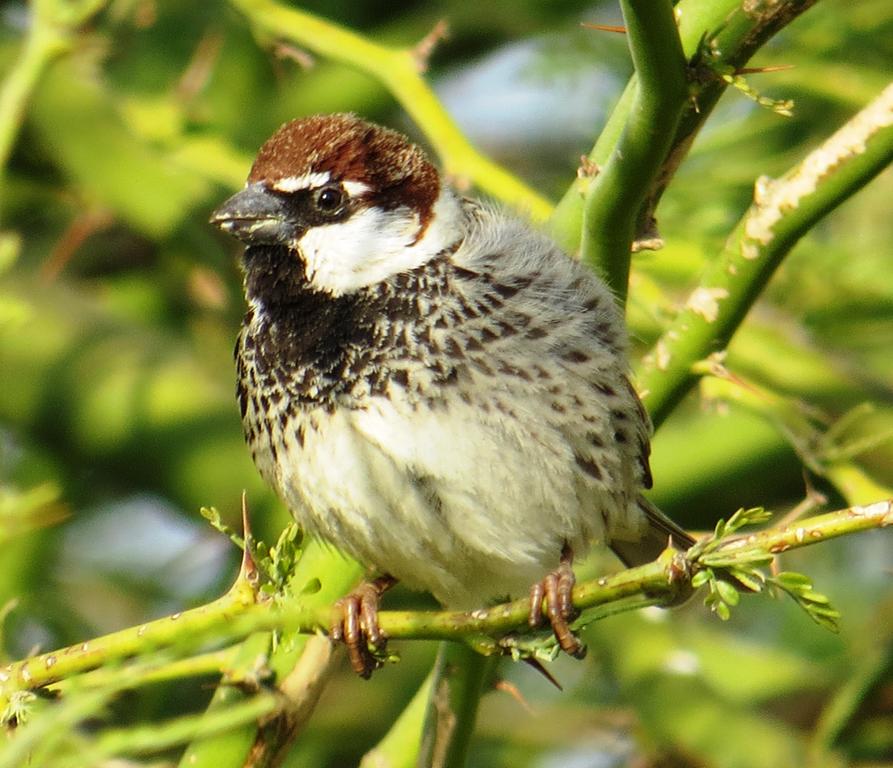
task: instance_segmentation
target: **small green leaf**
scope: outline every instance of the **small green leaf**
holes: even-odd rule
[[[758,525],[766,522],[772,517],[772,513],[766,510],[762,507],[754,507],[746,509],[742,508],[735,512],[729,520],[726,529],[728,533],[733,533],[744,527],[749,526]]]
[[[839,633],[839,625],[837,619],[839,618],[839,614],[833,615],[825,615],[825,614],[808,611],[808,615],[812,618],[815,623],[829,631],[836,634]]]
[[[723,80],[735,88],[746,97],[761,106],[769,109],[781,116],[790,117],[793,115],[794,102],[790,99],[773,99],[761,94],[740,75],[735,74],[731,72],[719,73]]]
[[[797,572],[781,572],[773,577],[772,581],[785,589],[798,589],[802,587],[811,588],[812,584],[811,580],[805,575]]]
[[[315,594],[319,592],[322,587],[321,581],[317,578],[312,578],[306,582],[298,594],[305,595]]]
[[[729,575],[741,583],[748,588],[755,592],[761,592],[765,584],[765,577],[763,573],[755,569],[751,569],[747,570],[739,568],[729,568]]]
[[[839,631],[837,620],[842,615],[832,606],[828,597],[813,590],[813,584],[806,575],[795,572],[782,572],[768,580],[793,598],[798,605],[819,625],[835,633]]]
[[[815,604],[829,604],[830,602],[828,597],[820,593],[818,593],[812,590],[805,590],[799,594],[800,599]]]
[[[220,512],[214,507],[200,507],[200,513],[210,524],[214,529],[228,537],[238,547],[244,550],[245,546],[244,538],[233,529],[224,523]]]
[[[740,599],[740,594],[732,584],[718,579],[715,583],[716,589],[719,596],[722,601],[730,606],[734,606],[737,605]]]
[[[692,584],[693,588],[698,589],[706,584],[714,577],[712,571],[708,568],[697,572],[692,579]]]

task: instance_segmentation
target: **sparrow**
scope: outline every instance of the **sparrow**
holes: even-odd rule
[[[571,631],[574,554],[603,541],[629,566],[651,561],[669,545],[687,549],[694,540],[641,495],[650,486],[650,421],[630,381],[624,320],[607,285],[532,226],[494,206],[457,195],[422,150],[401,134],[347,113],[307,117],[284,124],[260,149],[244,187],[213,212],[211,222],[246,245],[241,262],[247,308],[236,345],[237,395],[246,440],[260,474],[280,495],[306,533],[333,544],[379,574],[342,601],[331,634],[347,643],[353,668],[365,678],[377,664],[373,650],[385,641],[376,621],[379,596],[395,581],[430,593],[445,607],[470,610],[497,599],[531,593],[531,625],[549,620],[562,650],[577,656],[585,649]]]

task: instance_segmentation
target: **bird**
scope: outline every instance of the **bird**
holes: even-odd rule
[[[685,550],[694,540],[642,495],[651,486],[649,418],[631,382],[624,319],[607,284],[532,225],[494,204],[459,195],[421,148],[400,133],[348,113],[307,116],[284,124],[260,148],[243,188],[215,209],[210,222],[246,245],[241,258],[246,310],[236,346],[237,392],[245,439],[261,475],[278,493],[306,534],[330,543],[376,574],[341,601],[331,635],[346,642],[353,669],[366,678],[379,663],[375,651],[386,639],[377,625],[379,598],[395,581],[428,592],[445,607],[467,611],[509,596],[532,595],[530,625],[550,623],[561,649],[578,657],[586,650],[571,630],[574,556],[603,541],[629,566],[649,562],[669,545]]]

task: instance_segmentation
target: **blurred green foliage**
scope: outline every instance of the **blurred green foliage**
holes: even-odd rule
[[[56,60],[36,88],[2,183],[0,281],[0,606],[19,601],[4,623],[0,652],[10,658],[71,643],[214,597],[233,576],[237,555],[199,518],[199,507],[213,504],[235,525],[241,490],[247,488],[258,537],[274,542],[287,514],[259,480],[244,449],[233,395],[232,344],[242,309],[235,248],[206,225],[209,210],[243,180],[256,148],[283,120],[319,111],[349,110],[411,131],[380,84],[347,68],[321,61],[304,70],[287,50],[277,57],[251,37],[244,19],[221,2],[180,3],[163,0],[116,0],[79,33],[70,54]],[[789,555],[784,565],[808,572],[843,613],[840,636],[827,635],[787,602],[743,601],[721,627],[700,607],[611,618],[589,630],[590,656],[582,663],[560,660],[553,669],[567,690],[559,694],[523,665],[502,667],[531,709],[498,691],[485,697],[472,766],[719,766],[880,765],[893,763],[893,545],[878,532]],[[781,399],[784,409],[693,394],[654,438],[655,500],[683,524],[704,528],[741,506],[763,504],[784,513],[815,486],[837,505],[893,495],[893,216],[893,176],[888,172],[803,238],[733,342],[725,366]],[[761,94],[795,100],[794,116],[786,119],[728,92],[662,202],[658,215],[666,248],[635,260],[628,313],[638,352],[648,349],[748,204],[757,175],[779,175],[878,93],[893,73],[893,7],[888,0],[825,0],[761,51],[753,65],[795,65],[787,71],[747,76]],[[452,32],[432,59],[431,82],[474,69],[528,40],[522,82],[543,92],[600,73],[619,90],[629,70],[621,43],[579,28],[579,20],[618,21],[612,4],[494,0],[487,4],[346,2],[302,4],[380,41],[410,44],[445,16]],[[422,680],[433,656],[426,643],[403,646],[403,661],[366,683],[345,673],[332,684],[287,766],[351,765],[379,740]],[[539,135],[487,149],[557,199],[599,127],[582,141],[556,117]],[[198,684],[158,684],[115,704],[93,702],[102,720],[122,727],[201,708],[210,691]],[[858,446],[859,486],[833,484],[812,470],[833,467],[835,457],[816,438],[862,402],[873,405],[848,422],[835,447]],[[20,53],[28,7],[9,1],[0,5],[0,67],[7,72]],[[521,125],[541,106],[533,97],[510,108]],[[508,91],[522,83],[494,77],[483,86]],[[419,604],[419,597],[396,594],[392,604]],[[598,554],[590,568],[614,567]]]

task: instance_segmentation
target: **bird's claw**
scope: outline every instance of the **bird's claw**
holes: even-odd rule
[[[575,585],[575,577],[572,567],[572,551],[566,546],[563,551],[558,568],[545,576],[542,580],[531,587],[530,594],[531,607],[528,622],[532,628],[542,627],[547,617],[559,646],[565,653],[576,658],[583,658],[586,653],[586,648],[571,630],[569,624],[578,613],[573,605],[572,593]]]
[[[390,577],[383,577],[369,582],[363,582],[353,591],[334,604],[330,635],[333,641],[342,642],[346,645],[352,669],[364,679],[368,679],[375,670],[382,666],[381,657],[385,649],[387,638],[380,628],[378,614],[382,594],[396,582]]]

